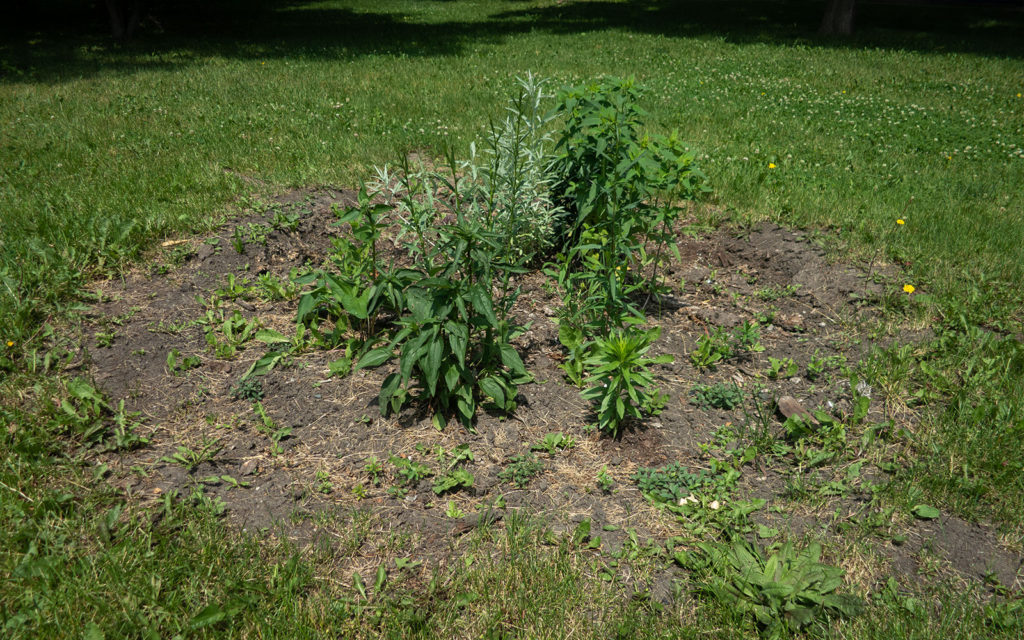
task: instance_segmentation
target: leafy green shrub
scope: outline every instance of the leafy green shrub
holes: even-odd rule
[[[742,390],[734,383],[716,383],[711,385],[696,384],[690,389],[691,401],[699,407],[705,408],[710,407],[727,410],[731,410],[741,405],[744,398]]]
[[[692,166],[693,158],[674,134],[669,137],[642,133],[641,129],[646,113],[637,105],[642,92],[632,79],[624,80],[609,78],[600,83],[563,89],[558,93],[556,111],[565,118],[553,171],[558,179],[552,190],[565,209],[561,234],[564,249],[573,246],[586,228],[609,231],[614,241],[632,237],[635,232],[650,232],[666,220],[658,219],[674,210],[669,205],[659,211],[660,195],[667,201],[691,200],[701,188],[703,175]]]
[[[693,199],[701,189],[702,175],[693,165],[693,157],[676,137],[644,134],[641,129],[645,114],[638,106],[640,91],[631,80],[608,79],[602,83],[564,89],[559,93],[557,111],[565,120],[552,169],[556,178],[552,188],[555,203],[563,210],[556,233],[561,251],[549,273],[556,276],[567,297],[562,321],[590,332],[605,332],[612,327],[622,327],[626,317],[642,315],[633,297],[646,289],[648,297],[658,291],[658,270],[668,248],[675,248],[674,228],[681,201]]]
[[[730,545],[698,543],[698,551],[677,553],[676,560],[704,577],[699,591],[744,614],[753,615],[760,627],[768,633],[778,635],[785,629],[795,632],[807,626],[820,616],[852,617],[863,611],[862,599],[852,595],[834,593],[842,582],[843,570],[820,562],[821,547],[815,542],[799,552],[788,542],[767,558],[756,545],[737,537]]]
[[[614,437],[618,435],[623,422],[628,418],[639,419],[645,414],[655,413],[664,405],[666,398],[656,387],[649,367],[654,364],[669,363],[674,358],[667,354],[652,358],[643,357],[660,334],[660,327],[646,331],[630,328],[624,331],[614,331],[606,338],[598,338],[592,347],[591,354],[585,362],[592,385],[582,393],[583,398],[591,401],[596,407],[599,430]]]

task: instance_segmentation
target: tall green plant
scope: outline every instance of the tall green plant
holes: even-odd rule
[[[675,135],[663,136],[644,133],[642,127],[645,113],[638,105],[642,93],[632,80],[609,79],[600,83],[561,90],[555,112],[565,119],[552,168],[555,178],[552,188],[554,201],[563,210],[557,230],[561,248],[556,269],[549,270],[567,293],[568,320],[591,331],[605,332],[612,327],[622,327],[627,317],[639,315],[636,294],[646,290],[648,298],[658,291],[658,269],[668,252],[675,250],[674,231],[681,201],[693,199],[702,189],[703,176],[693,165],[694,158]]]
[[[584,362],[590,374],[591,386],[582,393],[583,398],[593,402],[597,413],[597,428],[610,436],[617,436],[624,422],[629,418],[640,419],[643,415],[657,412],[664,404],[667,398],[657,390],[649,366],[671,362],[674,358],[667,353],[652,359],[644,356],[660,334],[660,327],[645,331],[640,331],[634,328],[612,332],[608,337],[595,340],[591,354]]]

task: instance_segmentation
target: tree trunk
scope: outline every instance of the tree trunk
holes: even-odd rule
[[[142,6],[142,0],[105,0],[111,25],[111,33],[115,39],[121,41],[129,39],[133,36],[141,20]]]
[[[826,10],[820,26],[819,33],[826,35],[851,35],[853,31],[855,3],[855,0],[827,0]]]

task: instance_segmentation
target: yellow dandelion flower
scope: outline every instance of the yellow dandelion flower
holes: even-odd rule
[[[1017,98],[1021,98],[1022,97],[1022,93],[1018,92],[1017,94]]]
[[[905,223],[906,222],[902,219],[897,219],[896,223],[899,225],[904,225]]]
[[[9,341],[6,342],[7,347],[11,347],[14,346],[14,342],[9,340]]]
[[[773,163],[769,163],[768,168],[771,169],[775,169],[776,167],[777,166]]]
[[[913,285],[909,284],[905,284],[903,287],[904,292],[911,294],[915,291],[915,287]]]

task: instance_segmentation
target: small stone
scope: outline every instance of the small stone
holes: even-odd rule
[[[257,459],[250,459],[243,463],[240,470],[240,474],[243,476],[255,475],[257,471]]]
[[[793,332],[801,332],[806,330],[805,321],[803,315],[796,313],[798,314],[780,314],[776,316],[775,323],[782,329]]]

